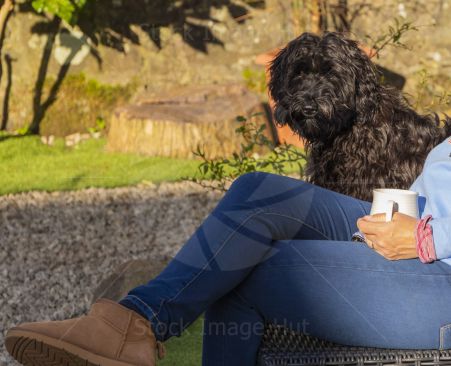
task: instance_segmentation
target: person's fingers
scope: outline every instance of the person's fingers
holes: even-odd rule
[[[377,240],[377,237],[373,234],[366,234],[365,237],[366,240],[369,241],[373,242]]]
[[[367,241],[371,241],[371,244],[372,242],[374,248],[384,248],[385,246],[383,241],[379,240],[379,238],[377,235],[369,234],[364,236]]]
[[[365,238],[368,243],[370,243],[371,248],[375,250],[377,250],[381,249],[381,246],[376,235],[374,235],[368,234],[370,235],[365,235]]]
[[[400,259],[395,250],[394,252],[390,246],[384,245],[384,242],[382,241],[377,240],[377,237],[373,236],[370,235],[369,237],[365,237],[367,242],[371,242],[371,243],[370,247],[379,254],[383,256],[385,258],[389,260],[391,260]]]
[[[380,222],[370,221],[363,218],[362,218],[357,221],[357,225],[360,231],[364,233],[365,234],[375,234],[379,233],[385,229],[388,223],[384,222]]]
[[[372,222],[386,222],[386,215],[387,214],[384,213],[380,214],[368,215],[363,218],[364,220]]]
[[[392,258],[391,254],[386,251],[385,249],[381,248],[375,248],[374,250],[379,254],[383,256],[385,258],[391,260]]]

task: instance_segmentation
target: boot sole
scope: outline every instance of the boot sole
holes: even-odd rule
[[[84,349],[61,340],[52,338],[44,335],[28,331],[11,329],[7,334],[5,340],[5,345],[6,349],[17,361],[26,366],[43,366],[47,365],[58,366],[137,366],[132,364],[110,359],[90,352]]]

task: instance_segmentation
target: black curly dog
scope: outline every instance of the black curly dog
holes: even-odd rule
[[[379,75],[369,57],[359,48],[357,42],[330,31],[321,37],[310,33],[304,33],[281,50],[271,64],[270,71],[269,91],[275,102],[275,119],[279,125],[288,124],[295,133],[306,139],[309,156],[306,171],[309,181],[323,187],[364,200],[371,200],[373,188],[383,187],[408,189],[415,179],[420,174],[426,158],[431,149],[451,134],[451,120],[447,117],[443,129],[437,115],[420,115],[411,108],[401,92],[394,88],[381,84]]]

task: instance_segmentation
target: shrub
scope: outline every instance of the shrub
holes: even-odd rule
[[[184,177],[189,180],[208,188],[215,190],[226,191],[229,184],[239,176],[245,173],[255,171],[264,171],[273,172],[280,175],[286,175],[293,172],[301,178],[304,176],[304,165],[306,161],[306,156],[304,151],[290,144],[284,143],[278,146],[274,146],[273,142],[266,137],[263,132],[266,128],[265,124],[257,125],[252,119],[248,120],[240,115],[236,120],[242,125],[235,130],[238,135],[242,135],[245,141],[241,146],[240,151],[235,153],[229,158],[208,159],[200,146],[192,153],[202,159],[202,163],[198,167],[198,174],[193,177]],[[257,147],[262,147],[265,146],[272,152],[262,157],[255,152]]]
[[[251,90],[257,93],[266,95],[266,75],[264,70],[251,68],[245,68],[242,73],[243,78],[246,86]]]
[[[104,84],[92,79],[87,79],[83,73],[68,75],[62,84],[58,97],[58,101],[51,106],[47,112],[41,124],[41,134],[45,135],[66,136],[73,133],[79,132],[84,133],[91,128],[97,128],[98,121],[108,121],[111,114],[118,105],[129,100],[135,88],[134,82],[126,86],[118,85],[110,85]],[[48,77],[45,86],[46,92],[54,82]]]

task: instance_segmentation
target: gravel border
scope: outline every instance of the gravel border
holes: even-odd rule
[[[222,196],[221,192],[208,190],[190,181],[114,189],[90,189],[73,192],[34,192],[0,197],[0,235],[1,241],[0,264],[0,365],[19,365],[8,356],[3,344],[4,335],[7,329],[16,324],[27,321],[60,320],[80,315],[89,309],[93,293],[98,284],[120,264],[131,259],[151,259],[166,260],[173,256],[180,246],[185,242]]]

